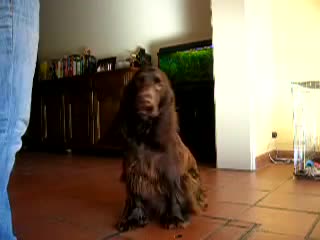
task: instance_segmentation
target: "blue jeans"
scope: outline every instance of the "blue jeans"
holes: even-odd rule
[[[31,99],[32,86],[38,50],[39,34],[39,0],[0,0],[0,240],[11,240],[16,239],[13,232],[12,219],[7,187],[14,163],[16,152],[21,149],[22,142],[21,138],[25,132],[29,122]]]

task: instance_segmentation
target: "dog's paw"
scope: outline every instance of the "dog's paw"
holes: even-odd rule
[[[116,228],[119,232],[125,232],[129,230],[130,228],[128,221],[126,219],[122,219],[121,221],[117,223]]]
[[[121,232],[125,232],[131,230],[141,227],[143,227],[148,224],[148,219],[145,213],[142,208],[135,208],[127,219],[123,219],[118,223],[116,228]]]
[[[163,222],[163,224],[164,228],[169,229],[182,229],[187,227],[190,223],[188,220],[184,220],[180,218],[174,216],[172,217],[166,217]]]
[[[170,221],[166,223],[165,223],[164,227],[167,229],[183,229],[187,227],[190,223],[189,221],[181,221],[177,219],[173,219],[175,220]]]
[[[130,222],[134,222],[137,226],[141,226],[141,227],[146,225],[148,223],[148,219],[143,209],[141,208],[135,208],[132,212],[130,216],[129,215],[128,219]]]

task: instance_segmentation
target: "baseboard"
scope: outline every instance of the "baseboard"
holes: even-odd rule
[[[279,150],[278,153],[278,157],[287,158],[293,158],[294,154],[295,153],[291,150]]]
[[[272,154],[276,151],[269,151],[271,152],[267,152],[256,157],[256,168],[257,170],[265,167],[272,164],[269,156],[269,153],[273,153]]]
[[[257,170],[263,168],[272,164],[271,160],[270,159],[269,154],[271,154],[271,156],[276,156],[276,150],[272,150],[272,151],[267,152],[256,157],[256,168]],[[277,156],[283,158],[293,158],[293,151],[289,150],[278,150]]]

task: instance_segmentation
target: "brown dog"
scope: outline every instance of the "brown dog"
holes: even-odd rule
[[[166,228],[181,227],[186,226],[192,213],[197,213],[206,208],[206,197],[201,185],[199,172],[195,158],[179,137],[174,94],[166,74],[154,67],[149,66],[137,72],[125,89],[119,113],[121,121],[122,132],[127,142],[126,156],[123,162],[122,180],[126,183],[127,196],[125,207],[117,228],[122,231],[145,226],[153,218],[157,218]]]

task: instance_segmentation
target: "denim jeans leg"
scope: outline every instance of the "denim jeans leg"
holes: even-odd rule
[[[21,138],[25,132],[29,122],[32,85],[38,48],[39,34],[39,0],[0,0],[0,240],[12,240],[16,239],[13,232],[11,212],[7,188],[12,169],[14,165],[15,156],[22,144]]]

